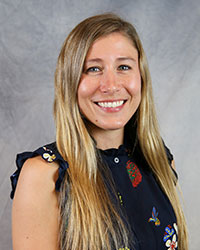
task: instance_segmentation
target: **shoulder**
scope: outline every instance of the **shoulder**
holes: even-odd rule
[[[48,164],[42,157],[38,155],[37,157],[27,159],[23,165],[23,168],[22,168],[20,173],[18,182],[17,189],[23,187],[25,193],[29,193],[26,191],[36,191],[41,192],[45,190],[45,189],[54,190],[55,188],[55,182],[58,176],[58,172],[59,166],[57,162],[53,162],[52,164]]]
[[[13,203],[13,207],[20,208],[21,211],[30,211],[36,209],[35,211],[42,211],[50,205],[57,206],[57,193],[55,190],[55,181],[58,175],[58,167],[59,169],[58,163],[49,164],[42,159],[41,156],[36,156],[36,157],[28,159],[24,164],[19,177],[18,182],[16,189]]]
[[[31,183],[37,183],[43,185],[51,184],[58,192],[65,175],[65,173],[68,167],[68,163],[64,160],[58,151],[55,143],[52,143],[41,147],[34,151],[25,152],[18,154],[16,160],[17,170],[10,176],[12,186],[11,197],[12,198],[14,197],[15,191],[18,184],[18,178],[20,183],[23,183],[31,181]]]
[[[55,180],[58,174],[58,163],[55,162],[50,165],[40,156],[36,156],[36,157],[28,159],[24,164],[21,172],[19,178],[13,202],[12,217],[12,225],[13,243],[14,249],[47,249],[57,249],[57,241],[59,226],[59,207],[57,193],[55,190]],[[48,230],[46,230],[47,224],[48,226]]]

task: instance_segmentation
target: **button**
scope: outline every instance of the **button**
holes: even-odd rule
[[[119,163],[119,158],[117,157],[115,157],[114,160],[115,163]]]

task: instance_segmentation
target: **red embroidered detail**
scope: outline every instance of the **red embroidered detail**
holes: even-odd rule
[[[129,160],[127,163],[126,168],[128,172],[130,179],[134,188],[137,187],[142,180],[142,176],[139,169],[136,164],[132,162]]]

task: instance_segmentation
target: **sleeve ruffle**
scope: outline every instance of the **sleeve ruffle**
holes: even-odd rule
[[[59,191],[67,169],[69,167],[68,164],[62,157],[59,153],[56,147],[56,143],[52,143],[45,146],[41,147],[36,150],[32,152],[24,152],[20,154],[17,154],[16,160],[17,170],[12,174],[10,178],[11,182],[12,190],[10,194],[11,199],[13,199],[15,192],[19,176],[24,163],[27,159],[32,158],[40,154],[42,158],[49,163],[56,161],[59,163],[58,175],[58,179],[56,180],[55,187],[56,191]]]
[[[173,156],[171,152],[168,147],[164,144],[165,149],[168,161],[170,165],[171,165],[171,164],[173,160]]]
[[[178,181],[178,175],[174,168],[171,166],[173,165],[171,165],[174,158],[170,150],[165,144],[163,141],[164,145],[164,147],[166,152],[167,158],[172,170],[173,171],[176,178]]]

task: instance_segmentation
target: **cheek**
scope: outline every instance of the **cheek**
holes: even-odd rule
[[[92,96],[92,95],[95,91],[95,86],[91,80],[82,79],[80,82],[78,89],[78,99],[87,98],[91,96]]]
[[[78,99],[84,98],[88,96],[89,92],[89,90],[87,84],[86,85],[84,81],[83,81],[81,82],[80,83],[78,89]]]
[[[139,76],[133,80],[130,80],[128,85],[127,88],[130,94],[134,97],[139,97],[140,99],[141,95],[141,77]]]
[[[91,98],[95,92],[94,85],[91,80],[89,82],[88,79],[82,79],[79,84],[77,93],[78,103],[79,108],[82,114],[85,115],[88,111],[90,106]]]

